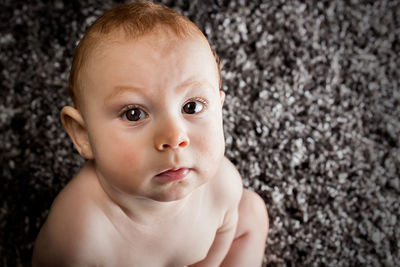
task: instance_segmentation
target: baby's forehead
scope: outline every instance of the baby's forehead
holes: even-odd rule
[[[189,35],[180,35],[165,27],[160,27],[139,36],[127,35],[124,31],[120,29],[109,32],[106,34],[96,34],[90,37],[92,44],[88,50],[80,72],[80,81],[82,88],[81,97],[83,91],[89,90],[88,81],[92,80],[93,74],[98,68],[99,64],[110,64],[104,62],[112,62],[114,66],[118,62],[122,62],[126,61],[129,64],[128,58],[130,58],[137,53],[133,51],[140,51],[138,55],[145,55],[138,57],[136,62],[149,62],[149,59],[157,59],[154,54],[159,53],[163,59],[166,55],[161,52],[168,52],[165,54],[179,54],[183,52],[180,48],[184,47],[185,51],[191,51],[190,54],[197,58],[209,58],[207,69],[211,69],[217,80],[220,87],[220,76],[216,60],[208,41],[204,35],[194,32]],[[135,43],[142,43],[145,38],[162,42],[166,45],[159,50],[153,47],[154,43],[146,43],[143,45],[150,45],[151,49],[136,49]],[[188,59],[179,67],[188,66]],[[125,51],[131,55],[125,54],[121,51]],[[104,70],[103,68],[98,71]]]
[[[201,50],[208,50],[212,55],[212,50],[206,38],[201,34],[194,32],[193,34],[181,35],[177,34],[169,28],[163,26],[154,29],[142,35],[136,36],[127,35],[124,31],[119,29],[109,33],[101,35],[93,36],[94,39],[90,48],[88,51],[86,60],[88,64],[96,64],[95,61],[107,57],[114,52],[119,50],[123,46],[129,46],[133,51],[135,47],[144,46],[150,47],[150,49],[143,50],[149,55],[159,53],[163,53],[167,54],[172,52],[179,53],[176,48],[183,44],[187,47],[192,47],[192,53],[200,53],[199,46],[202,46]]]
[[[99,64],[109,66],[110,63],[114,65],[120,62],[125,62],[129,64],[136,61],[138,68],[142,62],[157,62],[159,59],[164,64],[168,62],[172,64],[180,64],[179,67],[188,66],[188,62],[195,58],[205,60],[211,64],[206,66],[213,69],[217,66],[210,46],[207,39],[203,35],[197,34],[182,36],[176,35],[173,31],[164,28],[160,28],[139,36],[127,36],[124,32],[118,31],[111,32],[106,35],[99,35],[95,37],[97,40],[93,44],[91,51],[88,51],[88,56],[85,63],[86,67],[83,68],[83,75],[87,77],[88,72],[93,73],[93,68]],[[172,61],[167,61],[164,59],[169,59]]]

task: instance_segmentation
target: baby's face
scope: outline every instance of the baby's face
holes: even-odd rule
[[[103,185],[133,196],[149,198],[160,201],[169,201],[181,199],[214,176],[224,153],[224,141],[222,123],[222,110],[223,96],[218,87],[218,78],[215,60],[206,41],[199,36],[182,39],[167,31],[151,33],[135,40],[125,40],[121,37],[106,41],[92,53],[83,73],[82,79],[84,87],[82,112],[87,128],[91,147],[95,160],[98,175]]]

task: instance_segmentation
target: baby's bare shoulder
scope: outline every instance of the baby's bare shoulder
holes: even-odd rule
[[[213,182],[213,191],[218,202],[227,204],[228,206],[235,207],[239,204],[243,190],[242,179],[239,173],[235,167],[230,161],[230,160],[224,157],[219,170]]]
[[[48,217],[39,234],[35,243],[33,262],[33,266],[73,266],[78,262],[92,262],[97,259],[91,259],[92,255],[102,255],[102,242],[98,242],[99,238],[104,235],[104,230],[107,221],[105,216],[101,209],[91,197],[90,193],[84,194],[85,184],[80,184],[78,180],[73,180],[56,198],[50,210]]]

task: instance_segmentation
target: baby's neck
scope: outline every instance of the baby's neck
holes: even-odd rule
[[[156,224],[161,223],[165,223],[167,219],[172,219],[178,216],[184,209],[187,203],[191,199],[191,194],[180,200],[173,201],[167,202],[161,202],[150,199],[131,196],[122,196],[119,194],[112,199],[115,204],[133,221],[139,224],[146,225]]]

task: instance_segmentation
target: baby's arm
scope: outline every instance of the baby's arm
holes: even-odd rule
[[[220,266],[228,252],[235,236],[238,219],[238,208],[243,189],[240,175],[230,161],[225,158],[222,164],[222,167],[215,178],[219,180],[212,184],[214,186],[213,190],[218,199],[218,202],[222,202],[228,205],[228,209],[224,217],[222,226],[218,229],[213,243],[205,259],[189,267],[215,267]]]
[[[200,262],[189,266],[192,267],[199,267],[203,266],[212,267],[220,266],[226,255],[232,243],[235,234],[238,215],[237,212],[232,212],[232,214],[228,215],[226,221],[222,227],[218,229],[213,243],[210,248],[206,258]]]

